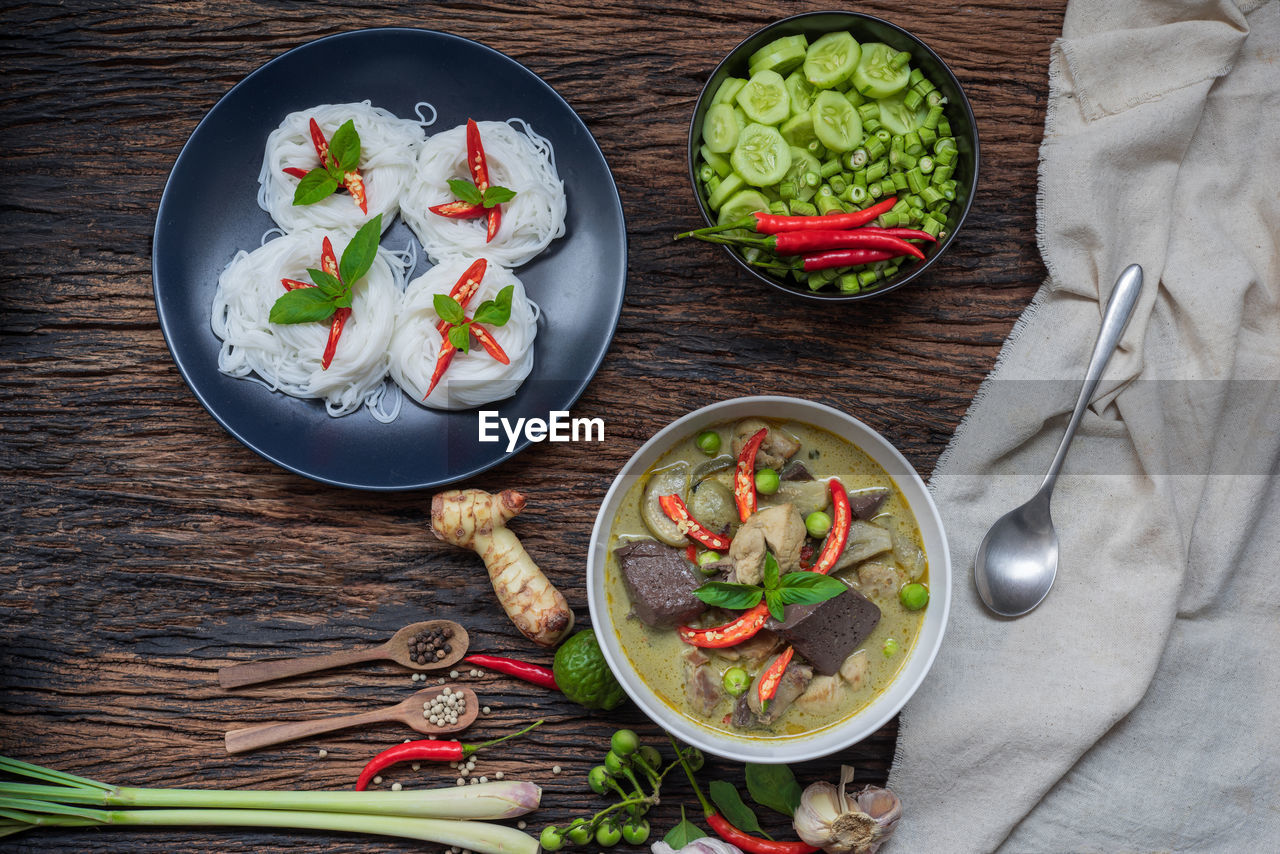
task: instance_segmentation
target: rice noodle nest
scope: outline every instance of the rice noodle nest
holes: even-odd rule
[[[511,363],[505,366],[486,351],[472,338],[469,352],[457,352],[431,395],[424,400],[443,340],[436,326],[441,319],[434,309],[434,294],[447,295],[471,263],[468,258],[448,258],[410,282],[402,297],[389,347],[391,377],[412,400],[430,408],[454,410],[474,407],[506,398],[516,393],[534,367],[533,345],[537,334],[538,308],[528,297],[521,281],[509,270],[490,261],[479,288],[465,308],[469,317],[483,301],[494,299],[502,288],[513,285],[511,316],[506,325],[486,327],[509,357]]]
[[[513,118],[505,122],[482,121],[478,124],[488,166],[489,184],[515,190],[515,198],[501,206],[502,216],[499,230],[492,241],[486,242],[486,218],[453,219],[429,212],[430,207],[456,200],[447,182],[451,179],[472,180],[467,164],[466,127],[462,125],[433,135],[419,148],[414,176],[401,201],[401,213],[433,262],[455,257],[486,258],[510,269],[528,262],[565,233],[566,201],[563,181],[557,175],[551,142],[535,133],[523,120]]]
[[[417,121],[400,119],[390,112],[365,102],[321,105],[289,114],[268,137],[259,178],[258,203],[286,233],[306,228],[355,229],[381,212],[384,232],[400,209],[402,196],[414,174],[417,154],[424,137],[423,129]],[[353,122],[360,139],[361,152],[359,167],[366,192],[368,212],[364,213],[348,193],[341,191],[312,204],[294,206],[293,198],[300,179],[284,173],[283,168],[290,167],[312,170],[319,167],[319,158],[310,134],[309,123],[314,118],[328,141],[348,119]]]
[[[281,278],[309,281],[307,268],[319,268],[323,237],[329,236],[340,258],[353,232],[308,229],[274,238],[252,252],[239,251],[220,275],[213,302],[211,324],[214,333],[222,342],[218,358],[219,370],[227,375],[251,380],[294,397],[323,399],[330,416],[343,416],[366,406],[377,421],[388,422],[397,416],[401,397],[385,380],[389,361],[386,345],[392,333],[405,274],[403,257],[380,247],[368,273],[353,286],[352,312],[344,327],[330,368],[323,370],[321,362],[329,334],[329,321],[278,325],[268,320],[271,306],[285,293]]]

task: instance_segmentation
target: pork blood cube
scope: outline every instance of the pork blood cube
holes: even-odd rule
[[[704,581],[685,558],[683,550],[650,540],[641,540],[623,545],[614,551],[637,618],[649,626],[669,626],[686,623],[703,613],[708,607],[692,593]]]
[[[850,588],[843,593],[827,601],[811,605],[786,605],[784,612],[785,619],[782,623],[771,618],[766,626],[792,645],[795,649],[821,675],[834,675],[844,661],[871,633],[879,622],[881,611],[876,605],[856,590]]]

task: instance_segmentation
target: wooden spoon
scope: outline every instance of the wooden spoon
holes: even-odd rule
[[[440,725],[432,724],[423,714],[425,704],[435,697],[441,695],[447,686],[438,686],[417,692],[394,706],[357,714],[334,716],[307,721],[264,724],[227,732],[225,736],[226,752],[234,754],[355,726],[390,721],[401,721],[419,733],[434,735],[445,735],[460,732],[473,724],[480,709],[477,696],[469,687],[451,688],[452,692],[465,697],[465,708],[455,723]]]
[[[462,659],[469,645],[469,636],[462,626],[450,620],[431,620],[408,625],[398,631],[384,644],[361,649],[289,659],[281,659],[244,663],[222,668],[219,672],[219,682],[223,688],[234,688],[372,660],[388,659],[411,669],[422,671],[433,671],[450,667]],[[452,651],[443,658],[421,664],[414,662],[410,655],[409,644],[419,632],[433,628],[450,628],[454,633],[448,641]]]

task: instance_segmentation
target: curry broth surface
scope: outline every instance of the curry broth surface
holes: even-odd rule
[[[856,691],[846,685],[839,703],[810,713],[795,703],[771,725],[744,731],[727,724],[736,698],[726,695],[707,717],[690,708],[685,698],[683,653],[687,648],[672,628],[651,628],[630,614],[630,598],[612,550],[629,540],[654,538],[642,520],[640,509],[645,486],[654,472],[682,460],[696,466],[711,459],[695,446],[696,432],[682,439],[629,488],[611,529],[605,577],[606,598],[622,649],[647,685],[670,707],[699,723],[724,732],[765,737],[788,737],[824,728],[848,719],[867,705],[891,683],[911,653],[923,623],[925,611],[908,612],[893,595],[892,600],[872,599],[882,612],[879,624],[858,649],[865,650],[869,665],[868,677]],[[803,462],[817,481],[838,475],[847,491],[885,486],[891,491],[875,522],[883,523],[886,515],[894,517],[891,529],[921,548],[921,539],[913,513],[891,477],[861,449],[823,429],[798,422],[768,420],[800,441],[802,447],[793,459]],[[709,427],[721,434],[723,454],[731,445],[734,420]],[[884,656],[882,646],[889,637],[897,640],[901,649],[891,657]],[[734,664],[712,655],[712,666],[720,675]],[[837,574],[857,581],[856,566]],[[719,475],[731,489],[733,469]],[[760,506],[768,506],[771,496],[760,496]],[[918,581],[928,583],[927,565]]]

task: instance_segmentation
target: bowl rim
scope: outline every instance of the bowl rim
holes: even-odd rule
[[[898,289],[921,275],[946,253],[955,238],[963,228],[977,193],[980,165],[980,148],[978,128],[971,104],[962,84],[949,65],[925,42],[906,29],[879,17],[849,10],[830,9],[804,12],[780,19],[750,33],[728,52],[708,75],[696,100],[690,118],[686,149],[688,179],[698,208],[708,226],[716,224],[699,192],[695,164],[700,129],[695,120],[704,101],[709,95],[711,81],[748,42],[773,29],[817,16],[839,15],[884,26],[898,32],[924,50],[944,69],[960,96],[960,104],[973,132],[973,179],[954,229],[925,261],[881,288],[854,294],[807,291],[774,279],[751,267],[727,245],[722,248],[736,264],[753,277],[787,294],[819,302],[855,302],[874,298]]]
[[[706,752],[735,761],[774,764],[798,762],[830,755],[868,738],[890,721],[914,694],[933,666],[948,623],[953,579],[945,527],[925,483],[905,457],[877,431],[854,416],[826,404],[788,396],[762,395],[719,400],[683,415],[658,431],[631,456],[615,477],[598,510],[588,546],[586,582],[591,619],[603,656],[626,693],[649,719],[678,738]],[[861,448],[888,472],[908,500],[923,537],[928,528],[934,548],[925,547],[929,560],[931,607],[916,642],[894,680],[864,708],[849,717],[821,729],[795,736],[766,738],[731,735],[699,723],[665,703],[639,676],[621,647],[604,595],[604,574],[615,507],[636,479],[669,448],[674,440],[700,426],[762,413],[767,408],[788,410],[768,417],[815,423],[810,416],[824,416],[865,435],[866,442],[856,441],[846,433],[836,434]],[[813,424],[832,433],[831,427]]]

